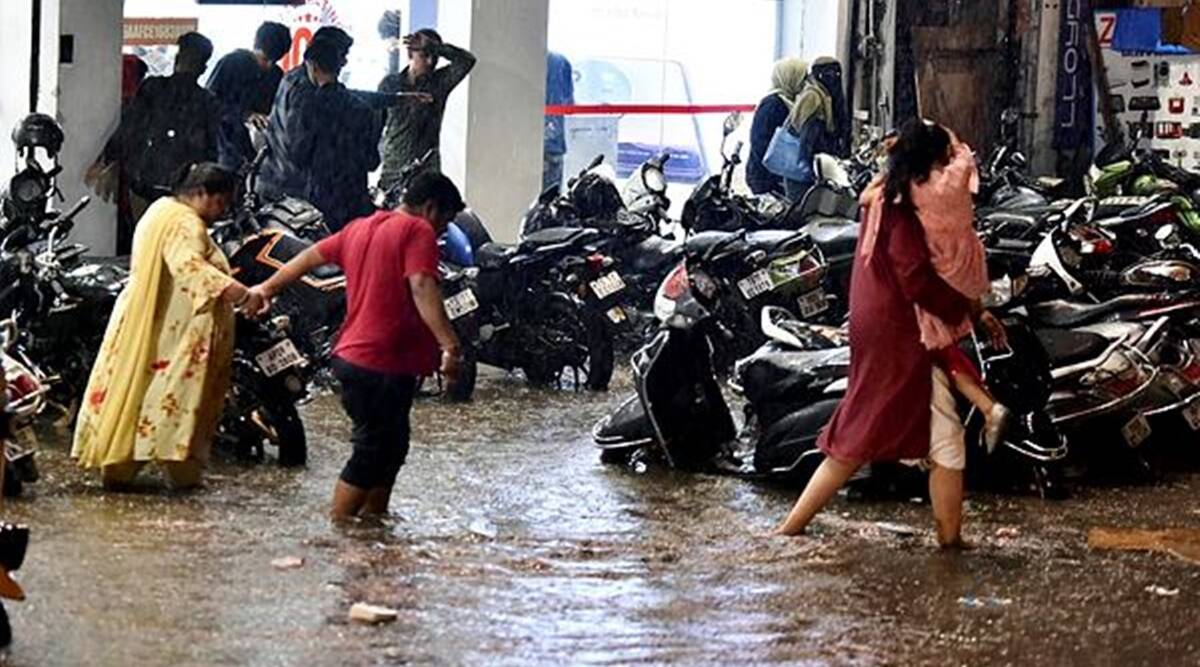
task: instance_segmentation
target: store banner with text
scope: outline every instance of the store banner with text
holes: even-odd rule
[[[1093,89],[1088,44],[1088,22],[1092,15],[1091,0],[1063,0],[1060,7],[1062,13],[1059,39],[1055,121],[1053,145],[1055,149],[1064,150],[1090,144],[1093,120]]]

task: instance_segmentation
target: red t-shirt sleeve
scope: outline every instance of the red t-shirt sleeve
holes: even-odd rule
[[[327,262],[343,266],[342,257],[343,236],[346,229],[342,230],[323,239],[317,243],[317,248],[321,255]]]
[[[427,275],[435,279],[439,278],[439,253],[436,236],[430,225],[424,222],[414,222],[412,226],[408,241],[404,249],[404,278],[407,279],[415,275]]]

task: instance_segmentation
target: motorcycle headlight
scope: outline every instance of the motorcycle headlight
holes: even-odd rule
[[[667,188],[667,183],[664,172],[659,169],[650,167],[643,170],[642,175],[643,184],[648,191],[657,194],[662,194],[666,192]]]

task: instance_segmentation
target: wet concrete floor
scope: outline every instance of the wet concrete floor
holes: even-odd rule
[[[348,427],[333,397],[322,397],[304,409],[312,447],[307,471],[283,471],[271,465],[215,464],[205,489],[190,495],[106,493],[67,462],[65,438],[42,443],[43,479],[6,510],[7,518],[31,523],[35,537],[20,577],[30,596],[25,603],[8,603],[16,638],[4,665],[520,665],[524,664],[1077,665],[1200,665],[1200,568],[1161,554],[1089,551],[1085,536],[1091,526],[1200,527],[1200,476],[1188,475],[1156,487],[1080,490],[1067,502],[998,496],[972,496],[967,534],[980,548],[964,555],[933,550],[928,506],[911,502],[862,503],[839,500],[807,539],[783,540],[760,537],[788,510],[796,492],[735,479],[651,470],[641,475],[601,465],[590,443],[589,427],[628,390],[593,396],[527,390],[516,378],[483,383],[477,401],[466,408],[425,401],[416,408],[414,449],[393,499],[394,517],[380,524],[335,529],[324,518],[331,486],[347,451]],[[374,627],[348,623],[347,610],[359,600],[399,609],[396,623]],[[290,555],[306,559],[303,568],[280,571],[270,561]],[[907,538],[876,523],[893,521],[919,530]]]

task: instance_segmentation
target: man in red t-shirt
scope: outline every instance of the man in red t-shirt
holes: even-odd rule
[[[439,283],[437,239],[465,206],[457,187],[442,174],[427,172],[413,180],[398,211],[381,211],[356,221],[292,259],[267,281],[254,288],[268,299],[311,270],[328,262],[340,266],[346,275],[347,313],[334,352],[333,369],[341,384],[343,404],[353,423],[353,452],[336,485],[331,515],[336,519],[386,513],[395,479],[409,449],[409,416],[418,379],[438,371],[438,348],[442,350],[440,370],[450,383],[456,381],[460,359],[460,344],[444,309]]]

